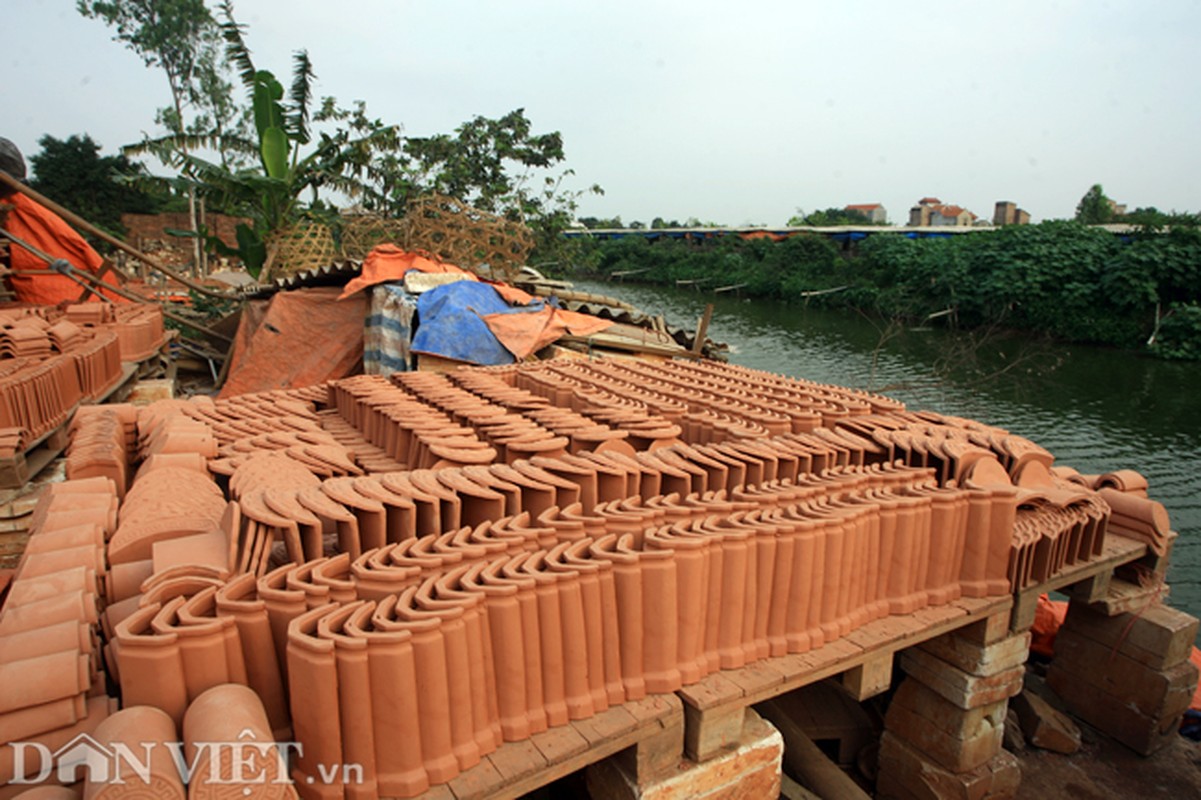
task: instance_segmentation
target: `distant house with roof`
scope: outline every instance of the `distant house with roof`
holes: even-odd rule
[[[878,203],[870,204],[854,204],[845,206],[843,210],[857,212],[866,217],[873,224],[887,224],[887,213],[884,207]]]
[[[1011,201],[998,201],[995,205],[993,221],[993,225],[998,226],[1018,224],[1030,224],[1030,214],[1026,211],[1018,207],[1017,204]]]
[[[918,204],[910,209],[909,220],[909,225],[915,227],[945,226],[960,227],[971,227],[977,218],[975,214],[960,206],[951,204],[945,204],[937,197],[925,197],[918,201]]]

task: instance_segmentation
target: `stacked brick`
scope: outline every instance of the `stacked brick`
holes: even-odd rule
[[[1064,701],[1071,712],[1145,756],[1175,740],[1183,713],[1189,707],[1198,681],[1198,669],[1189,659],[1198,629],[1198,619],[1158,603],[1139,613],[1125,613],[1110,617],[1086,604],[1073,600],[1055,641],[1055,655],[1047,675],[1047,683]]]
[[[1000,615],[936,638],[903,652],[900,664],[907,675],[889,704],[879,758],[878,797],[906,800],[964,797],[996,799],[1016,797],[1021,772],[1013,756],[1001,748],[1009,698],[1021,693],[1031,634],[1008,632],[1008,615]]]

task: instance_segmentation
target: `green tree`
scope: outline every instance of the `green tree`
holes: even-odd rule
[[[73,135],[63,141],[47,134],[39,139],[41,151],[28,159],[34,176],[29,183],[37,190],[101,228],[115,234],[124,233],[120,220],[122,213],[151,213],[160,207],[165,198],[152,196],[134,187],[133,180],[147,176],[144,167],[123,155],[100,156],[100,145],[86,135]]]
[[[590,216],[582,217],[578,220],[585,227],[591,230],[596,229],[620,229],[626,227],[621,219],[620,215],[613,218],[599,218]]]
[[[798,213],[789,219],[787,223],[788,227],[813,226],[817,227],[850,225],[857,226],[874,224],[864,213],[854,210],[832,207],[822,210],[817,210],[805,215],[802,210],[798,209]]]
[[[501,212],[520,204],[520,191],[531,169],[553,167],[564,159],[562,136],[558,131],[538,135],[531,132],[531,122],[520,107],[497,120],[478,116],[456,128],[454,135],[442,134],[426,137],[410,137],[405,142],[407,180],[397,186],[395,200],[402,204],[415,194],[432,191],[448,195],[484,211]],[[522,170],[515,176],[513,169]]]
[[[203,0],[77,0],[77,10],[86,17],[100,20],[116,30],[114,39],[121,42],[141,57],[146,66],[161,68],[167,78],[171,96],[171,105],[158,116],[173,134],[186,132],[185,108],[203,92],[196,82],[198,68],[203,71],[206,49],[211,50],[215,45],[215,21]],[[189,213],[192,231],[197,231],[197,216],[194,193],[189,191]],[[198,242],[194,252],[195,262],[199,268],[201,252]],[[188,154],[187,144],[182,143],[183,156]],[[217,62],[209,60],[214,69]]]
[[[1115,221],[1136,225],[1148,231],[1160,231],[1167,228],[1195,228],[1201,225],[1201,215],[1187,212],[1163,212],[1152,206],[1144,208],[1137,208],[1120,216]]]
[[[303,215],[317,215],[329,210],[319,196],[322,189],[331,189],[357,200],[367,195],[377,204],[382,198],[371,189],[380,176],[375,165],[380,158],[395,155],[402,145],[398,128],[368,117],[363,102],[349,110],[338,107],[335,98],[324,98],[317,113],[312,113],[314,70],[305,50],[295,53],[292,83],[287,92],[271,72],[257,69],[243,37],[244,27],[235,20],[231,3],[221,6],[223,19],[220,23],[229,61],[235,65],[252,103],[255,139],[244,143],[240,148],[257,154],[257,167],[236,169],[191,155],[183,155],[185,177],[180,181],[211,199],[215,206],[226,211],[250,216],[254,224],[237,226],[238,249],[230,249],[214,237],[206,237],[209,246],[221,253],[239,256],[252,276],[257,276],[269,258],[268,247],[272,234],[297,222]],[[313,123],[333,123],[333,131],[313,131]],[[307,207],[302,198],[306,193],[311,196]]]
[[[1105,194],[1100,184],[1094,184],[1081,199],[1076,208],[1075,220],[1087,224],[1103,224],[1112,221],[1114,214],[1114,206],[1112,202]]]

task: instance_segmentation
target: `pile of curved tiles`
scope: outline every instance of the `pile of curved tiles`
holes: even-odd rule
[[[909,411],[889,399],[721,364],[602,362],[556,362],[431,374],[352,378],[302,390],[86,410],[74,424],[65,493],[103,486],[107,499],[79,501],[84,511],[123,499],[118,516],[92,525],[88,565],[68,567],[92,578],[72,625],[104,632],[104,666],[128,706],[151,706],[166,715],[144,724],[186,739],[194,708],[218,707],[210,695],[248,687],[261,709],[260,735],[304,744],[290,772],[302,797],[406,797],[451,779],[500,745],[649,694],[670,692],[720,670],[824,646],[872,621],[955,599],[1008,595],[1100,553],[1106,535],[1118,532],[1166,548],[1172,533],[1135,472],[1082,477],[1024,438],[967,420]],[[94,638],[78,635],[91,671],[63,689],[22,688],[21,696],[62,709],[47,737],[83,724],[91,731],[111,712],[87,682],[99,661]],[[39,510],[33,542],[60,543],[61,508]],[[364,784],[325,783],[319,766],[361,764]],[[34,718],[13,692],[0,694],[11,719]],[[22,584],[59,566],[57,561],[18,576],[14,596],[29,601]],[[115,723],[97,733],[121,742],[127,728]],[[168,775],[162,794],[178,792]]]

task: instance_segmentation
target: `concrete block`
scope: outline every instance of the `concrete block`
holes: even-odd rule
[[[1066,671],[1048,672],[1047,683],[1065,703],[1074,714],[1142,755],[1150,755],[1176,740],[1181,719],[1188,700],[1176,713],[1155,717],[1144,715],[1120,698],[1107,693],[1084,681],[1074,680]]]
[[[986,763],[1001,750],[1004,736],[1004,715],[1000,716],[992,726],[983,726],[972,736],[960,737],[945,731],[928,719],[904,707],[893,705],[889,709],[885,719],[886,730],[939,765],[955,773],[967,772]]]
[[[1007,712],[1007,701],[1003,700],[969,709],[961,708],[918,680],[906,677],[890,701],[888,713],[892,713],[894,708],[906,710],[927,720],[939,730],[951,736],[961,739],[970,739],[991,731],[1002,724]]]
[[[1086,684],[1132,707],[1144,716],[1157,719],[1178,714],[1187,708],[1197,684],[1198,670],[1190,661],[1183,661],[1170,668],[1161,670],[1149,667],[1120,651],[1116,653],[1109,647],[1062,628],[1056,640],[1056,655],[1048,672],[1048,683],[1058,693],[1060,686],[1074,682]]]

